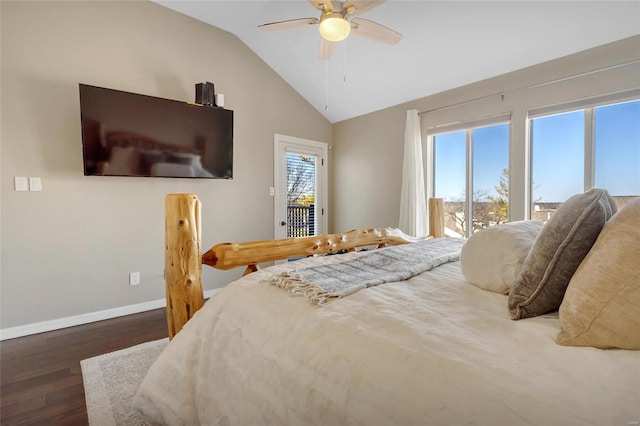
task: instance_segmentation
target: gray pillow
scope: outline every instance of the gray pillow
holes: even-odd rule
[[[562,204],[543,227],[524,261],[510,292],[508,302],[511,318],[515,320],[540,315],[557,309],[561,304],[570,279],[594,243],[605,223],[616,211],[615,203],[606,190],[594,188],[584,193],[574,195]]]

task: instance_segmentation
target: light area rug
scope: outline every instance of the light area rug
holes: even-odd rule
[[[147,371],[168,343],[167,338],[145,343],[121,350],[90,358],[80,361],[83,379],[89,424],[96,426],[116,426],[147,425],[141,415],[131,407],[131,402]]]

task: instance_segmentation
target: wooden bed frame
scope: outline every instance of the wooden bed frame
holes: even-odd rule
[[[201,273],[202,264],[225,270],[245,265],[245,275],[258,270],[258,264],[297,257],[331,254],[346,251],[356,251],[357,248],[371,246],[380,247],[410,243],[419,240],[393,228],[358,229],[345,233],[275,240],[268,240],[239,243],[223,243],[215,245],[201,256],[201,204],[196,194],[168,194],[165,199],[165,272],[167,307],[167,324],[170,339],[181,330],[184,325],[202,306],[204,302]],[[443,199],[433,198],[429,200],[429,227],[432,237],[444,237]]]

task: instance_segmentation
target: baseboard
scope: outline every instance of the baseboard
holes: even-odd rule
[[[47,321],[40,322],[14,327],[4,329],[0,329],[0,341],[41,333],[94,322],[138,313],[161,308],[166,306],[166,298],[157,300],[130,305],[78,315]],[[205,299],[209,298],[221,289],[220,288],[204,291],[204,295]]]

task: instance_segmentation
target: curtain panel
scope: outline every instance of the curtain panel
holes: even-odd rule
[[[408,235],[422,237],[428,235],[428,218],[427,213],[422,146],[419,111],[414,109],[407,111],[406,121],[402,183],[399,228]]]

